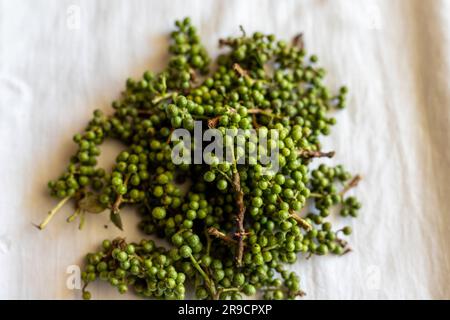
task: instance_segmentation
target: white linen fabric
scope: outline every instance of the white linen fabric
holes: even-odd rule
[[[138,77],[147,69],[159,71],[166,61],[167,36],[175,19],[190,16],[211,54],[218,55],[217,39],[221,37],[240,34],[239,24],[248,32],[263,31],[287,39],[303,31],[308,51],[318,55],[322,66],[328,71],[327,82],[333,89],[344,83],[350,88],[348,109],[336,114],[338,122],[324,142],[326,147],[337,151],[336,157],[327,163],[342,163],[352,171],[361,173],[364,179],[354,193],[363,203],[360,217],[356,219],[336,219],[336,223],[353,225],[354,234],[349,238],[354,251],[342,257],[314,257],[308,260],[301,259],[292,267],[301,275],[302,287],[307,293],[306,299],[417,299],[450,298],[450,149],[450,87],[448,77],[450,70],[450,1],[397,0],[269,1],[239,0],[217,1],[139,1],[101,0],[97,1],[65,0],[14,1],[0,0],[0,176],[2,184],[0,195],[0,299],[80,299],[80,290],[71,290],[73,266],[81,265],[84,253],[97,249],[102,239],[125,235],[127,239],[137,241],[143,236],[136,227],[138,217],[131,209],[124,214],[125,232],[121,232],[108,222],[108,214],[88,216],[85,230],[79,231],[75,224],[66,224],[65,219],[71,212],[70,205],[63,209],[45,231],[39,232],[32,224],[41,221],[56,201],[47,195],[46,182],[60,175],[76,146],[70,141],[74,133],[83,130],[95,107],[107,111],[110,103],[121,91],[128,76]],[[106,283],[90,286],[94,298],[136,298],[131,294],[121,296]],[[104,152],[104,163],[111,165],[118,144],[108,143]]]

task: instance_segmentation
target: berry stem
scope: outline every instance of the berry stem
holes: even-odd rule
[[[260,114],[273,118],[282,118],[278,115],[273,113],[272,110],[265,110],[257,108],[251,108],[253,109],[248,109],[248,114],[253,114],[251,115]]]
[[[233,69],[239,76],[244,77],[249,77],[248,72],[247,70],[246,70],[241,66],[237,63],[234,63],[232,67],[233,67]]]
[[[118,214],[120,210],[120,206],[124,200],[123,201],[123,196],[122,194],[118,194],[116,199],[112,207],[112,211],[114,214]],[[127,174],[124,181],[124,185],[127,186],[129,178],[130,178],[130,174]]]
[[[222,116],[217,116],[212,118],[207,121],[208,125],[209,129],[216,128],[219,121],[221,117]]]
[[[299,216],[298,215],[294,210],[290,209],[289,211],[290,215],[290,217],[294,219],[300,226],[301,227],[307,231],[311,230],[312,228],[312,226],[304,219]],[[283,200],[278,194],[278,200],[279,202],[283,202]]]
[[[336,243],[338,243],[344,250],[341,255],[344,255],[352,251],[351,247],[349,247],[348,242],[340,238],[336,238]],[[336,233],[336,235],[338,234],[340,230],[339,229]]]
[[[357,175],[353,177],[349,183],[345,186],[344,187],[339,194],[341,196],[345,195],[345,193],[349,191],[351,189],[357,186],[358,184],[362,179],[363,178],[359,175]]]
[[[299,33],[293,38],[292,42],[293,46],[295,46],[299,48],[300,50],[304,49],[304,42],[303,33]]]
[[[219,47],[228,46],[230,46],[231,47],[235,45],[235,41],[232,39],[219,39]]]
[[[279,247],[279,244],[276,244],[268,247],[264,247],[262,250],[263,252],[272,250]]]
[[[204,230],[207,243],[206,250],[206,255],[210,255],[211,246],[212,242],[212,240],[210,236],[210,234],[209,234],[207,229]]]
[[[69,223],[74,221],[78,216],[80,214],[81,210],[80,208],[77,208],[75,212],[67,218],[67,222]]]
[[[170,92],[166,93],[162,95],[158,96],[152,100],[153,105],[154,104],[157,104],[162,101],[172,97],[174,94],[173,92]]]
[[[236,251],[236,260],[237,266],[242,266],[242,261],[244,249],[244,238],[246,234],[244,227],[244,220],[246,208],[244,202],[244,194],[242,188],[241,189],[240,176],[237,168],[236,159],[233,162],[233,185],[236,195],[236,201],[238,209],[236,220],[237,230],[235,237],[237,238],[238,244]]]
[[[303,158],[315,158],[326,157],[331,158],[335,155],[335,151],[326,152],[309,150],[299,150],[298,153],[299,156]]]
[[[255,114],[252,114],[252,123],[255,128],[259,128],[260,126],[257,121]]]
[[[304,219],[299,216],[292,210],[290,212],[290,216],[294,219],[296,220],[300,227],[301,227],[307,231],[311,230],[312,228],[312,226]]]
[[[64,198],[50,211],[49,212],[47,216],[44,220],[38,227],[41,230],[43,230],[54,216],[65,204],[72,196],[68,196]]]
[[[214,300],[218,300],[218,294],[215,287],[214,283],[209,277],[203,270],[197,261],[191,253],[190,255],[190,259],[193,265],[197,270],[202,277],[203,277],[204,281],[210,292],[212,297]]]
[[[237,241],[231,237],[220,231],[217,228],[213,227],[209,227],[207,231],[208,234],[220,239],[228,243],[233,244],[237,244]]]
[[[227,179],[228,183],[229,181],[231,185],[233,185],[234,183],[234,182],[226,173],[219,169],[215,169],[221,174],[222,174],[225,179]]]
[[[323,196],[322,194],[318,193],[311,192],[309,195],[309,197],[314,198],[322,198]]]
[[[85,222],[85,212],[83,211],[81,211],[80,217],[79,228],[78,226],[79,230],[82,230],[84,226]]]

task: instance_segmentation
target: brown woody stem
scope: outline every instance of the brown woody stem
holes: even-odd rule
[[[212,118],[207,121],[208,125],[209,129],[216,128],[219,121],[221,117],[222,116],[217,116],[213,118]]]
[[[236,161],[233,162],[233,185],[236,195],[236,201],[238,209],[236,219],[237,231],[235,234],[238,244],[236,250],[236,260],[237,266],[242,266],[242,261],[244,249],[244,238],[246,234],[244,227],[244,220],[245,212],[246,208],[244,202],[244,194],[242,188],[241,189],[240,177],[239,173],[237,169]]]
[[[226,242],[234,245],[238,243],[237,240],[229,236],[224,233],[213,227],[209,227],[207,231],[208,234],[220,239]]]
[[[280,116],[276,114],[272,113],[272,110],[265,110],[257,108],[247,109],[248,114],[253,114],[251,115],[260,114],[270,117],[275,118],[280,118]]]
[[[241,66],[237,63],[234,63],[233,66],[233,70],[240,76],[245,78],[251,82],[255,81],[249,76],[248,71]]]
[[[299,216],[293,211],[291,209],[290,214],[290,216],[297,221],[298,225],[305,230],[308,231],[312,229],[312,226],[304,219]]]
[[[219,39],[219,47],[228,46],[232,46],[234,45],[234,41],[231,39]]]
[[[311,230],[312,228],[312,226],[304,219],[297,215],[297,214],[293,209],[289,210],[290,216],[292,218],[298,223],[300,227],[307,231]],[[283,202],[283,200],[278,194],[278,201]]]
[[[292,43],[293,45],[298,47],[299,49],[303,49],[304,47],[303,33],[298,33],[293,39]]]
[[[344,187],[340,193],[341,197],[342,196],[351,189],[357,186],[358,184],[362,179],[363,178],[359,175],[356,175],[356,176],[352,178],[348,184]]]
[[[303,158],[313,158],[326,157],[331,158],[335,155],[335,151],[326,152],[309,150],[299,150],[298,153],[299,156]]]
[[[240,76],[244,77],[248,76],[248,71],[241,67],[238,63],[234,63],[233,66],[233,70],[237,72]]]

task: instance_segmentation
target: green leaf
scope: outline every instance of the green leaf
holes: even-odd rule
[[[118,213],[114,213],[112,210],[110,214],[110,219],[114,224],[117,227],[121,230],[123,231],[123,226],[120,214]]]
[[[102,212],[107,208],[102,204],[101,204],[99,200],[97,195],[94,194],[89,192],[81,199],[78,203],[79,208],[85,211],[92,213],[98,213]]]

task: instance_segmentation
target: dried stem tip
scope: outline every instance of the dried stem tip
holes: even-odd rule
[[[296,220],[296,221],[300,227],[307,231],[312,230],[312,226],[304,219],[297,215],[295,212],[291,211],[290,214],[291,217]]]
[[[348,184],[344,187],[340,193],[341,197],[342,196],[348,191],[353,188],[357,186],[358,184],[362,179],[363,178],[359,175],[357,175],[353,177]]]
[[[248,71],[241,67],[238,63],[234,63],[233,66],[233,70],[237,72],[236,73],[243,77],[249,76],[248,75]]]
[[[233,244],[237,244],[237,241],[233,238],[229,236],[224,233],[213,227],[209,227],[207,231],[209,235],[211,235],[224,241]]]
[[[240,176],[238,171],[236,167],[234,167],[233,180],[233,185],[235,190],[236,196],[236,200],[238,211],[236,219],[237,231],[235,237],[237,238],[238,244],[236,251],[236,262],[238,266],[242,266],[242,261],[244,249],[244,238],[246,234],[244,227],[244,217],[246,208],[244,202],[244,194],[241,187],[240,180]]]
[[[335,151],[324,152],[320,151],[306,150],[299,150],[298,153],[299,156],[305,158],[313,158],[326,157],[331,158],[335,155]]]

